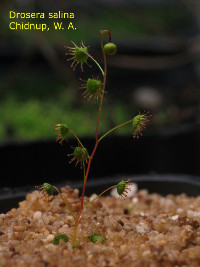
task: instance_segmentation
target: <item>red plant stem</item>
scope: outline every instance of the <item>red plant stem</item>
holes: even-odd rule
[[[104,30],[102,31],[101,32],[100,40],[102,45],[102,39],[104,34],[107,33],[109,37],[109,42],[111,42],[111,35],[110,31],[106,30]]]
[[[90,169],[91,163],[92,160],[98,146],[98,131],[101,114],[102,108],[103,100],[105,89],[106,80],[107,70],[106,60],[106,56],[104,52],[103,41],[103,36],[104,34],[108,34],[109,38],[109,42],[111,42],[111,35],[109,31],[107,30],[103,30],[105,31],[101,31],[100,38],[101,47],[103,55],[104,61],[104,75],[103,79],[104,79],[103,83],[103,87],[101,97],[101,101],[99,107],[99,111],[96,128],[95,137],[96,142],[91,155],[89,159],[87,169],[86,174],[84,178],[84,182],[82,192],[81,206],[78,214],[76,218],[75,227],[75,234],[74,238],[73,243],[77,242],[76,241],[77,228],[80,220],[83,209],[84,203],[85,190],[86,184]],[[74,245],[76,244],[72,244]]]
[[[109,42],[111,42],[111,35],[109,31],[107,30],[103,30],[105,31],[101,31],[100,39],[101,47],[103,53],[104,63],[104,75],[103,88],[101,97],[101,101],[99,107],[99,111],[97,123],[95,136],[96,140],[96,143],[98,143],[98,129],[101,115],[103,100],[105,89],[106,79],[107,71],[106,56],[104,51],[103,42],[103,36],[106,32],[109,36]]]

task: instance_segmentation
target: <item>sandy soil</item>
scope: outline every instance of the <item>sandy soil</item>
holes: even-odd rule
[[[40,197],[40,193],[37,191],[27,195],[25,201],[19,203],[19,209],[13,209],[6,214],[0,214],[0,266],[16,266],[58,267],[89,266],[107,266],[140,267],[180,266],[185,267],[200,266],[200,197],[189,197],[183,194],[177,196],[169,195],[165,197],[155,194],[150,194],[145,190],[137,192],[133,197],[123,201],[110,197],[102,197],[85,209],[82,216],[78,231],[78,238],[80,245],[73,249],[71,243],[74,227],[74,220],[58,195],[49,197],[51,202],[47,203]],[[72,205],[75,213],[79,210],[80,202],[77,189],[73,190],[68,187],[64,187],[61,191],[64,199],[69,201]],[[53,245],[53,238],[59,233],[66,234],[69,238],[68,242],[61,241],[59,245]],[[100,242],[92,243],[88,236],[94,233],[98,233],[106,238],[102,245]],[[89,202],[88,197],[85,202]]]

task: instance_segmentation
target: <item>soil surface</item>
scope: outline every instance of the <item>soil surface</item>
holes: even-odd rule
[[[0,214],[0,267],[15,267],[20,266],[53,267],[96,266],[107,267],[111,266],[136,267],[158,267],[162,266],[167,267],[174,266],[191,267],[200,266],[200,197],[189,197],[184,194],[175,196],[171,195],[164,197],[157,194],[150,194],[145,190],[136,192],[134,196],[123,201],[109,196],[100,198],[87,207],[84,211],[78,229],[78,239],[79,243],[74,250],[71,243],[74,229],[74,220],[67,209],[59,195],[51,196],[48,203],[41,197],[41,193],[37,191],[27,194],[25,201],[19,202],[19,209],[13,209],[6,214]],[[80,206],[80,200],[77,189],[74,190],[68,187],[61,188],[63,198],[71,204],[76,215],[78,211]],[[59,233],[67,235],[69,239],[68,243],[61,240],[59,245],[54,245],[53,240]],[[105,242],[100,242],[92,243],[88,236],[97,233],[105,237]],[[90,198],[84,198],[87,204]]]

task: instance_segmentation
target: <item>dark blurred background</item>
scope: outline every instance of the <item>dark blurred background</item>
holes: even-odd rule
[[[74,140],[62,146],[54,142],[53,127],[54,122],[67,123],[72,128],[91,150],[94,143],[93,139],[97,115],[97,105],[93,102],[89,102],[83,98],[79,89],[79,77],[85,78],[89,75],[101,76],[94,63],[92,68],[85,66],[83,74],[78,66],[74,73],[67,62],[64,46],[71,46],[70,41],[78,43],[83,40],[86,45],[90,45],[89,52],[103,64],[99,40],[99,30],[108,29],[112,32],[112,41],[118,45],[118,54],[108,59],[108,74],[105,99],[100,129],[102,133],[118,124],[130,119],[139,111],[148,110],[153,115],[142,139],[132,140],[132,127],[125,127],[116,132],[114,137],[103,141],[97,152],[91,172],[92,177],[120,174],[184,173],[185,174],[200,175],[199,159],[200,83],[200,0],[126,0],[108,0],[62,1],[18,0],[6,1],[2,0],[0,4],[0,126],[0,151],[3,186],[15,186],[42,183],[44,179],[51,181],[61,181],[75,177],[80,178],[80,171],[70,166],[66,155],[72,151],[71,146],[76,145]],[[76,26],[77,31],[10,31],[9,26],[9,10],[20,12],[57,12],[58,10],[76,13],[73,22]]]

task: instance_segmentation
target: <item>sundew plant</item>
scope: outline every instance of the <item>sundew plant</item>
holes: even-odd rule
[[[132,128],[134,138],[139,138],[141,135],[150,116],[148,112],[139,113],[134,117],[124,122],[109,130],[101,136],[99,138],[99,125],[101,117],[103,103],[106,84],[107,70],[107,65],[106,56],[114,56],[117,52],[117,45],[111,42],[111,33],[107,30],[102,30],[100,33],[100,43],[103,57],[104,65],[102,68],[97,60],[89,54],[88,47],[83,44],[83,41],[79,46],[72,42],[73,47],[67,47],[68,50],[66,55],[71,63],[71,66],[74,71],[79,64],[82,71],[83,71],[84,64],[88,64],[88,60],[97,65],[101,74],[101,78],[90,77],[85,81],[81,80],[82,84],[81,87],[83,90],[83,96],[96,102],[98,110],[98,114],[95,133],[95,144],[92,151],[90,153],[76,134],[74,130],[70,128],[70,125],[63,123],[57,123],[55,127],[57,135],[56,141],[62,144],[67,140],[70,135],[74,136],[77,140],[78,144],[68,156],[71,157],[70,163],[75,162],[75,166],[79,165],[79,166],[83,171],[83,183],[80,207],[79,212],[74,212],[70,204],[64,200],[58,188],[48,183],[45,183],[41,186],[36,188],[40,189],[48,201],[49,196],[53,195],[54,189],[59,194],[73,218],[74,220],[74,233],[71,241],[74,249],[78,245],[77,232],[83,210],[86,208],[99,197],[112,188],[117,188],[117,192],[121,198],[125,198],[129,189],[128,186],[129,181],[122,180],[117,184],[106,189],[99,195],[85,205],[84,200],[86,186],[93,158],[100,142],[107,136],[119,128],[124,126],[130,124]],[[87,237],[94,243],[97,241],[103,243],[105,238],[97,233],[94,233]],[[58,246],[60,239],[63,239],[66,243],[69,239],[65,234],[61,234],[56,236],[53,243]],[[106,34],[109,40],[104,46],[103,42],[103,38]]]

